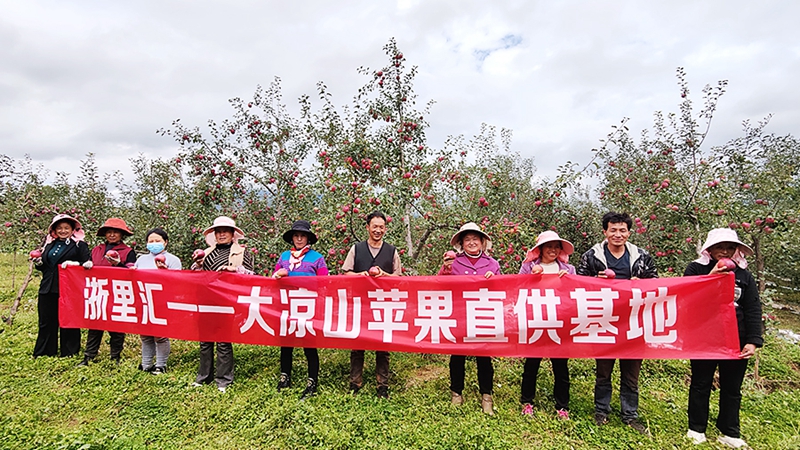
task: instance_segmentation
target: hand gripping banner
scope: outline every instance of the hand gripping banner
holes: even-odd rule
[[[279,280],[259,276],[217,272],[68,267],[60,270],[59,320],[62,327],[96,329],[189,340],[280,346],[355,349],[512,357],[607,358],[653,359],[737,359],[739,347],[735,310],[733,274],[638,280],[614,280],[568,275],[498,275],[489,279],[473,276],[403,277],[330,276],[324,277],[285,277]]]

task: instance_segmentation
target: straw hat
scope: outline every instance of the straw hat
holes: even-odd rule
[[[242,230],[236,226],[235,222],[232,218],[225,216],[218,216],[214,221],[212,225],[204,230],[203,233],[205,236],[206,243],[211,246],[216,244],[216,239],[213,233],[217,227],[227,227],[233,229],[234,231],[233,241],[236,242],[240,239],[244,238],[244,234]]]
[[[492,241],[488,234],[481,230],[479,226],[473,222],[469,222],[464,224],[451,238],[450,243],[458,252],[462,251],[461,241],[465,233],[472,232],[478,234],[483,238],[483,250],[488,252],[492,247]]]

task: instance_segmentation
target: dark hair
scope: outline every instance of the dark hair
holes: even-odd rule
[[[156,227],[148,231],[145,235],[145,240],[146,242],[151,234],[156,234],[163,238],[165,242],[169,240],[166,231],[165,231],[161,228]]]
[[[376,210],[369,214],[366,219],[366,225],[370,225],[372,219],[376,218],[380,218],[384,220],[384,222],[387,222],[386,216],[380,211]]]
[[[608,223],[626,223],[628,230],[632,229],[633,222],[630,216],[626,213],[619,213],[611,211],[602,216],[602,221],[603,229],[606,230],[608,229]]]

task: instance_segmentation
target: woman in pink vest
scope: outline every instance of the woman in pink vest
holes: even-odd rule
[[[123,219],[117,218],[110,218],[97,230],[97,236],[105,237],[105,242],[95,247],[91,252],[91,260],[94,266],[130,268],[136,263],[136,253],[127,245],[122,242],[124,238],[133,234]],[[87,366],[97,356],[103,335],[103,330],[88,330],[84,359],[77,366]],[[110,359],[119,365],[125,337],[125,333],[109,332],[110,338]]]

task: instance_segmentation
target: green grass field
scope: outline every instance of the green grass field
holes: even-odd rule
[[[3,324],[0,339],[0,449],[199,448],[495,448],[612,449],[717,448],[715,427],[708,427],[709,443],[696,447],[685,440],[689,361],[644,361],[640,385],[640,416],[650,428],[653,437],[642,437],[614,417],[609,425],[600,428],[593,423],[593,360],[571,360],[571,421],[558,420],[553,410],[550,364],[543,362],[533,418],[521,417],[518,400],[522,361],[518,359],[495,359],[495,417],[481,413],[474,362],[469,361],[464,406],[450,406],[446,355],[392,354],[391,400],[376,399],[374,386],[367,386],[356,396],[347,393],[349,351],[321,350],[320,395],[302,403],[298,399],[304,383],[305,361],[300,350],[295,351],[294,388],[277,394],[279,352],[277,348],[235,345],[236,381],[223,395],[213,385],[192,389],[199,354],[197,343],[174,341],[167,375],[153,376],[138,371],[139,336],[128,336],[120,367],[109,362],[106,336],[96,363],[77,369],[78,358],[31,358],[37,331],[35,293],[39,283],[36,277],[26,293],[13,326]],[[765,348],[759,351],[759,378],[753,376],[753,363],[745,381],[742,414],[742,436],[756,449],[800,449],[800,346],[784,342],[768,332]],[[0,254],[0,313],[6,316],[13,300],[11,257]],[[374,356],[368,351],[366,376],[373,380]],[[28,266],[17,268],[17,287]],[[716,416],[716,393],[712,393],[712,422]],[[618,412],[617,387],[611,405]]]

